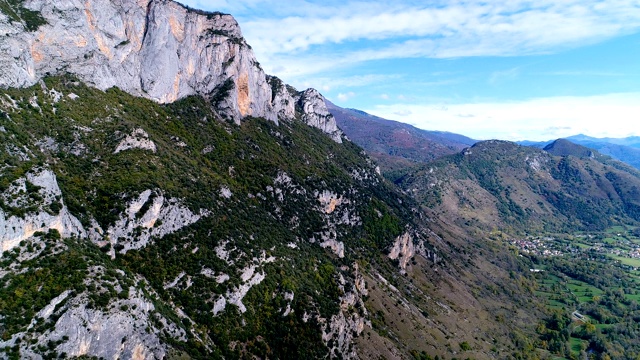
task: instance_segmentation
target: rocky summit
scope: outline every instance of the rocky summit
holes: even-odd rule
[[[291,119],[296,116],[295,107],[299,102],[304,108],[310,125],[330,131],[336,139],[340,138],[335,121],[326,109],[323,97],[314,91],[292,92],[283,86],[274,86],[278,81],[268,79],[245,40],[237,23],[231,15],[192,10],[174,1],[112,1],[108,0],[84,1],[16,1],[14,15],[29,11],[30,17],[13,19],[11,9],[0,15],[0,87],[23,87],[35,84],[46,75],[68,73],[76,75],[81,81],[102,90],[117,87],[135,96],[145,97],[161,103],[169,103],[190,95],[203,95],[213,100],[220,116],[238,121],[248,116],[260,117],[276,122],[280,119]]]

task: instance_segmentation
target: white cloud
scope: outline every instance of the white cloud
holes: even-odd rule
[[[595,71],[553,71],[549,72],[541,73],[541,75],[562,76],[584,76],[605,77],[619,77],[627,75],[619,72]]]
[[[370,74],[366,75],[362,75],[341,77],[316,77],[304,78],[303,87],[317,87],[323,89],[325,92],[331,89],[344,88],[350,88],[367,86],[368,85],[387,81],[400,79],[403,75],[391,74]],[[325,90],[325,88],[329,89]]]
[[[518,67],[502,71],[496,71],[492,73],[489,79],[489,84],[498,84],[507,81],[511,81],[515,80],[519,77],[520,73],[520,69]]]
[[[283,17],[249,19],[242,23],[244,32],[260,58],[269,63],[289,63],[287,74],[295,75],[300,72],[299,67],[307,68],[307,72],[321,71],[327,67],[342,66],[370,60],[419,57],[445,58],[473,56],[502,56],[536,54],[592,43],[640,29],[640,8],[637,0],[612,0],[605,2],[594,0],[539,0],[534,2],[526,0],[498,0],[490,1],[468,0],[432,1],[427,5],[413,6],[407,2],[384,3],[380,2],[352,2],[339,6],[332,2],[322,5],[304,2],[281,9],[280,14],[290,13],[295,15]],[[359,43],[352,50],[341,47],[341,52],[325,45],[350,43]],[[314,47],[312,55],[304,52]],[[323,51],[316,51],[319,45]]]
[[[300,85],[311,75],[338,68],[344,68],[371,60],[406,58],[448,58],[478,56],[503,56],[540,54],[598,42],[612,37],[635,32],[640,28],[640,4],[635,0],[435,0],[426,1],[402,0],[392,2],[382,1],[305,0],[295,1],[265,0],[180,0],[187,5],[212,11],[229,12],[237,18],[248,41],[253,47],[265,70],[295,85]],[[323,88],[321,84],[311,83],[312,87]],[[333,90],[340,86],[328,84]]]
[[[404,109],[402,110],[400,110],[393,113],[396,115],[405,117],[410,115],[413,113],[410,110]]]
[[[455,104],[423,104],[409,105],[405,104],[381,105],[364,111],[381,117],[415,124],[422,129],[450,131],[479,139],[489,139],[494,138],[512,140],[548,140],[582,133],[597,137],[624,137],[632,135],[640,135],[637,125],[638,117],[640,113],[640,92],[579,97],[557,97],[539,98],[516,102],[494,102]],[[399,117],[397,113],[409,111],[410,115]]]
[[[352,98],[356,95],[354,92],[350,92],[346,93],[339,93],[337,96],[338,100],[345,102]]]

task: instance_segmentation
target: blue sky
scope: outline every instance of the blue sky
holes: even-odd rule
[[[371,1],[183,0],[186,5],[202,9],[230,13],[236,17],[246,38],[266,72],[277,76],[299,89],[315,87],[338,106],[356,108],[386,118],[406,122],[424,129],[451,131],[478,139],[545,140],[582,133],[598,137],[622,137],[640,134],[640,0],[495,0]]]

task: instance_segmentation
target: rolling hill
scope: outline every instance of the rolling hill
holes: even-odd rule
[[[533,233],[537,231],[569,231],[577,229],[601,230],[612,224],[620,222],[636,223],[640,218],[640,172],[624,164],[584,147],[565,140],[558,140],[541,150],[503,141],[483,141],[455,155],[447,156],[426,165],[421,170],[409,173],[398,181],[402,188],[426,206],[438,209],[448,218],[461,225],[475,226],[486,231],[496,228],[522,233]]]

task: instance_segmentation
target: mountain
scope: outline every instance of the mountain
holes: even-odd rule
[[[553,155],[558,156],[572,156],[580,158],[596,158],[604,160],[605,157],[589,148],[574,143],[568,140],[563,139],[559,139],[544,147],[543,150]]]
[[[47,74],[72,73],[81,81],[102,90],[116,87],[133,95],[148,98],[161,103],[169,103],[191,95],[201,95],[211,101],[218,116],[237,122],[248,116],[260,117],[277,122],[279,118],[294,118],[296,104],[309,110],[305,114],[315,114],[304,120],[313,126],[321,126],[325,132],[331,132],[336,141],[340,141],[340,134],[333,120],[324,121],[328,115],[324,104],[312,103],[322,100],[316,90],[300,93],[291,93],[279,79],[266,76],[245,40],[235,19],[227,14],[196,11],[172,1],[123,1],[93,0],[88,2],[73,1],[69,2],[47,1],[11,2],[15,8],[4,8],[5,18],[2,24],[4,35],[0,43],[0,87],[21,87],[34,85]]]
[[[618,222],[636,224],[640,219],[640,172],[626,165],[584,147],[565,140],[557,140],[542,150],[503,141],[490,141],[480,142],[458,154],[443,157],[400,179],[399,184],[425,205],[438,209],[454,222],[484,230],[505,229],[519,233],[572,231],[576,229],[589,230],[602,230]]]
[[[456,134],[446,132],[422,130],[403,123],[380,118],[359,110],[341,108],[327,100],[327,107],[336,119],[338,125],[352,141],[364,148],[380,165],[384,172],[393,171],[431,161],[439,157],[455,153],[470,145],[474,144],[475,140]]]
[[[634,136],[623,138],[596,138],[580,134],[578,135],[571,136],[566,139],[580,143],[586,142],[597,143],[606,143],[618,145],[627,146],[635,148],[640,148],[640,137]]]
[[[509,276],[498,264],[527,276],[527,265],[499,259],[495,248],[482,249],[483,258],[470,258],[476,245],[467,244],[466,237],[437,222],[428,225],[413,211],[414,203],[375,173],[375,164],[352,142],[339,143],[298,119],[280,119],[279,124],[260,118],[246,118],[238,125],[219,119],[204,97],[193,96],[165,105],[112,89],[104,91],[88,87],[69,75],[47,78],[30,88],[1,90],[2,112],[0,139],[3,145],[0,191],[1,278],[0,298],[2,339],[0,345],[8,357],[83,356],[137,358],[234,358],[251,356],[277,358],[363,357],[410,357],[412,352],[446,356],[465,342],[474,348],[467,355],[487,359],[496,351],[509,351],[516,335],[525,339],[538,310],[512,311],[513,296],[523,305],[530,293],[508,282]],[[515,319],[508,325],[487,320],[499,315]],[[506,293],[488,291],[499,285]],[[425,339],[415,343],[415,333]]]
[[[0,69],[0,358],[32,358],[219,359],[238,358],[450,358],[461,356],[480,359],[535,357],[535,323],[547,313],[530,298],[535,297],[531,263],[486,240],[472,241],[468,232],[441,220],[430,210],[420,211],[416,202],[381,177],[365,151],[344,137],[317,90],[298,91],[263,72],[231,15],[193,10],[168,0],[0,1]]]
[[[584,135],[576,135],[565,138],[573,143],[581,145],[596,150],[601,154],[610,156],[615,159],[622,161],[640,170],[640,137],[632,137],[616,139],[617,138],[595,138]],[[523,141],[518,143],[522,145],[543,148],[552,142],[539,142]]]

